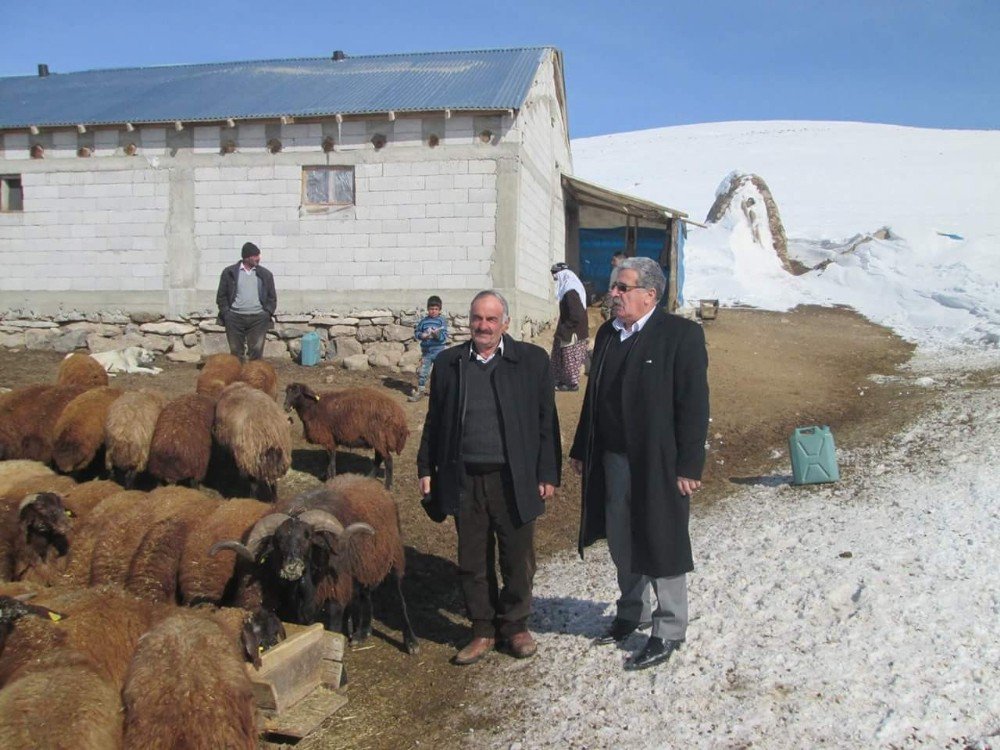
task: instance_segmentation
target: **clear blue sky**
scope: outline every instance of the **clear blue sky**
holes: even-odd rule
[[[1000,127],[1000,7],[998,0],[762,0],[758,2],[703,0],[547,0],[476,3],[472,0],[338,2],[310,0],[167,0],[133,3],[109,0],[5,2],[1,13],[0,76],[35,75],[38,62],[58,73],[99,68],[319,56],[341,49],[352,55],[544,45],[558,46],[564,54],[572,137],[712,121],[794,119],[867,121],[928,127],[994,129]]]

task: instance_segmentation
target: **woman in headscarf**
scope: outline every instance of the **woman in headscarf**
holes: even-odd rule
[[[556,391],[577,391],[579,385],[580,371],[587,358],[589,329],[586,307],[586,292],[578,276],[564,263],[557,263],[550,269],[556,284],[556,294],[559,305],[559,316],[550,359]]]

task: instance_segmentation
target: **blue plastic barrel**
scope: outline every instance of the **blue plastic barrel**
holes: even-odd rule
[[[320,340],[317,333],[310,331],[303,335],[301,341],[301,348],[300,363],[304,366],[314,366],[318,364],[320,360]]]
[[[789,449],[792,467],[793,483],[797,485],[839,481],[839,473],[833,436],[828,426],[797,427],[789,438]]]

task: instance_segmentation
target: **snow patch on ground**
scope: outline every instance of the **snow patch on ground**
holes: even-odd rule
[[[697,569],[689,578],[692,619],[685,647],[666,665],[636,674],[621,670],[625,656],[642,646],[644,634],[634,634],[620,648],[590,644],[609,624],[616,592],[614,570],[605,547],[591,548],[584,563],[568,552],[541,566],[536,581],[536,611],[532,623],[541,644],[538,657],[522,663],[498,657],[481,666],[492,706],[524,705],[523,720],[512,726],[507,710],[498,712],[496,728],[469,737],[469,746],[512,748],[711,747],[1000,747],[1000,516],[994,510],[1000,478],[1000,404],[995,396],[998,378],[971,388],[967,361],[923,358],[901,384],[939,389],[941,405],[884,445],[839,454],[843,480],[835,484],[792,487],[786,474],[762,478],[707,509],[695,510],[691,526]]]

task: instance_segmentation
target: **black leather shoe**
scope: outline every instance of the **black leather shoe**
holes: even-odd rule
[[[651,636],[641,651],[628,659],[624,665],[625,671],[636,671],[652,667],[665,662],[671,657],[672,653],[680,648],[683,641],[677,640],[665,640]]]
[[[594,639],[593,643],[596,645],[605,645],[622,641],[630,635],[639,627],[638,623],[631,622],[615,619],[608,630],[602,635]]]

